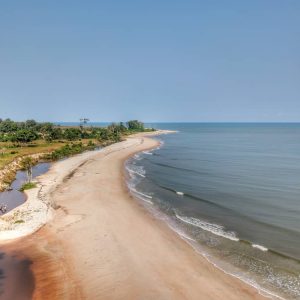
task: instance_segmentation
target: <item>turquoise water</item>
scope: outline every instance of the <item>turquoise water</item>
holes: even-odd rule
[[[158,137],[164,144],[158,149],[137,155],[127,165],[131,177],[129,185],[133,192],[151,209],[171,224],[175,229],[186,237],[200,252],[204,253],[221,268],[261,288],[290,299],[300,299],[300,124],[211,124],[195,123],[180,124],[162,123],[147,125],[156,128],[179,130],[176,134],[165,135]]]

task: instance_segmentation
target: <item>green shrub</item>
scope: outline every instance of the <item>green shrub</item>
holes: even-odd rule
[[[28,190],[33,188],[37,187],[36,183],[32,182],[28,182],[24,184],[23,184],[21,188],[20,187],[20,191]]]

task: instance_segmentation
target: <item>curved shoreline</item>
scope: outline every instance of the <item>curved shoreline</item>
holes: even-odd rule
[[[39,176],[34,180],[37,184],[37,187],[29,190],[25,190],[24,192],[26,199],[24,203],[16,207],[4,215],[0,216],[0,245],[9,242],[16,240],[34,233],[42,227],[53,218],[54,209],[52,205],[50,196],[64,180],[82,164],[91,159],[100,152],[108,153],[119,143],[110,145],[99,150],[88,151],[68,158],[59,162],[55,162],[47,172]],[[174,133],[174,131],[163,130],[159,130],[154,132],[142,133],[135,134],[127,138],[143,136],[154,136],[162,134]]]
[[[53,208],[51,207],[50,194],[62,183],[64,178],[81,164],[101,150],[96,150],[87,152],[71,157],[66,160],[55,163],[53,165],[45,174],[38,176],[35,180],[37,183],[37,187],[29,190],[25,190],[24,192],[26,199],[24,203],[16,207],[4,215],[0,217],[0,242],[1,244],[13,241],[31,234],[35,232],[53,218]],[[17,223],[20,219],[24,222]]]
[[[251,278],[247,278],[234,273],[227,270],[219,266],[218,263],[211,259],[209,253],[205,253],[200,250],[196,240],[182,232],[181,230],[172,226],[172,223],[169,223],[170,221],[167,216],[162,219],[156,215],[158,211],[160,215],[162,212],[158,210],[151,211],[152,207],[151,208],[146,204],[145,209],[148,210],[150,209],[150,213],[155,215],[158,221],[162,221],[164,223],[183,240],[191,247],[202,257],[209,263],[219,270],[225,274],[239,280],[248,286],[252,287],[257,290],[260,295],[266,298],[271,299],[285,300],[287,299],[261,286],[256,282],[251,280]],[[138,197],[135,193],[145,195],[140,192],[136,190],[129,188],[127,183],[127,189],[137,201],[142,201],[149,202],[145,200]],[[133,158],[133,154],[125,161],[125,165],[131,159]],[[129,170],[124,167],[124,170],[130,178]],[[157,148],[147,150],[151,151]],[[150,202],[151,206],[154,203]],[[143,151],[137,153],[143,153]]]
[[[27,244],[24,251],[33,261],[32,269],[36,279],[36,287],[33,299],[65,299],[72,295],[72,299],[116,299],[120,298],[131,299],[135,298],[186,299],[220,299],[265,299],[255,289],[217,269],[183,240],[163,222],[155,218],[136,201],[132,201],[132,197],[125,185],[123,163],[131,156],[138,152],[154,148],[158,142],[138,135],[124,142],[113,145],[108,149],[84,158],[75,164],[69,163],[68,175],[56,177],[56,171],[65,174],[60,166],[59,170],[50,170],[50,178],[48,175],[48,188],[43,190],[40,196],[46,197],[47,203],[56,202],[56,211],[41,230],[21,240]],[[45,277],[44,273],[46,264],[53,266]],[[43,258],[46,263],[42,263],[41,252],[48,254]],[[67,281],[68,285],[56,284],[63,280]],[[63,270],[58,273],[57,266]],[[51,294],[51,298],[44,297]],[[63,264],[59,261],[64,258]]]

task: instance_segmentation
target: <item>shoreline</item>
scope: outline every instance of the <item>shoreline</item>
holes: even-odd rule
[[[150,201],[148,201],[144,198],[139,197],[139,193],[143,197],[147,196],[136,190],[129,187],[127,182],[126,188],[127,186],[128,191],[138,202],[142,201],[142,204],[145,209],[160,222],[162,222],[175,233],[176,233],[179,238],[186,242],[189,246],[209,263],[219,270],[227,276],[230,276],[253,288],[258,291],[258,293],[266,299],[273,299],[284,300],[287,299],[277,294],[271,290],[264,288],[254,281],[249,277],[245,277],[235,272],[231,272],[227,269],[220,266],[211,256],[209,252],[203,252],[203,251],[196,240],[182,231],[182,229],[178,228],[176,224],[166,215],[158,209],[153,207],[153,203]],[[129,177],[126,181],[130,180],[130,171],[124,166],[124,173]],[[132,154],[125,162],[126,165],[130,159],[134,159]],[[148,149],[150,152],[154,149]],[[138,153],[145,152],[143,151]]]
[[[53,207],[49,196],[59,185],[63,183],[64,179],[77,169],[83,163],[90,159],[95,155],[102,151],[109,152],[112,147],[118,143],[116,143],[97,150],[87,151],[53,163],[51,168],[44,174],[43,174],[34,179],[38,187],[23,191],[26,201],[0,217],[0,244],[8,243],[18,239],[32,234],[38,230],[53,218],[55,208]],[[175,131],[159,130],[154,132],[139,133],[131,135],[126,139],[141,136],[153,136],[171,133],[175,133]]]
[[[46,225],[34,234],[20,239],[24,242],[23,250],[33,262],[32,269],[36,279],[36,287],[33,299],[49,299],[44,296],[51,293],[53,299],[61,299],[61,295],[71,295],[78,299],[113,299],[120,298],[131,299],[135,297],[166,299],[199,299],[199,295],[211,299],[219,299],[224,296],[228,299],[266,299],[253,287],[219,270],[198,253],[184,240],[164,223],[153,216],[132,196],[126,185],[124,163],[128,158],[139,152],[155,148],[158,142],[138,134],[120,143],[112,145],[105,151],[101,151],[80,159],[76,156],[75,162],[67,164],[69,174],[58,179],[52,169],[41,177],[41,182],[46,182],[53,187],[42,190],[48,195],[43,194],[50,203],[54,197],[57,207],[54,214],[52,210],[51,218],[44,220]],[[50,281],[42,274],[45,267],[36,260],[41,250],[45,250],[45,245],[41,245],[41,241],[46,242],[47,249],[59,247],[55,253],[48,253],[47,261],[57,266],[57,255],[67,257],[63,265],[63,274],[56,275]],[[56,283],[63,278],[69,281],[62,294],[62,286]],[[53,284],[59,291],[48,291]],[[83,240],[90,242],[81,247]],[[99,287],[102,283],[107,289]],[[179,267],[179,261],[184,264]],[[100,256],[95,257],[98,251]],[[32,244],[38,241],[37,245]],[[33,197],[29,195],[29,200]]]

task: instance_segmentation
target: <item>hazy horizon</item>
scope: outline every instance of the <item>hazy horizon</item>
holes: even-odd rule
[[[157,124],[163,123],[166,124],[176,124],[174,123],[187,124],[191,123],[200,124],[219,124],[217,123],[224,124],[275,124],[300,124],[300,122],[298,121],[148,121],[144,122],[143,120],[139,120],[147,124],[152,124],[150,123]],[[98,121],[92,120],[86,123],[87,126],[94,123],[104,124],[116,122],[125,122],[130,120],[122,120],[102,121]],[[80,123],[80,120],[76,121],[54,121],[52,122],[56,124],[59,123],[64,123],[68,124],[69,123]],[[23,121],[25,120],[20,120]]]
[[[111,2],[91,1],[38,2],[31,0],[26,2],[12,1],[0,4],[0,36],[1,40],[0,55],[0,117],[21,120],[34,118],[39,121],[76,121],[83,117],[98,121],[139,119],[148,122],[297,122],[300,118],[300,41],[299,37],[300,19],[300,2],[292,1],[206,1],[164,1],[136,2],[132,0]]]

